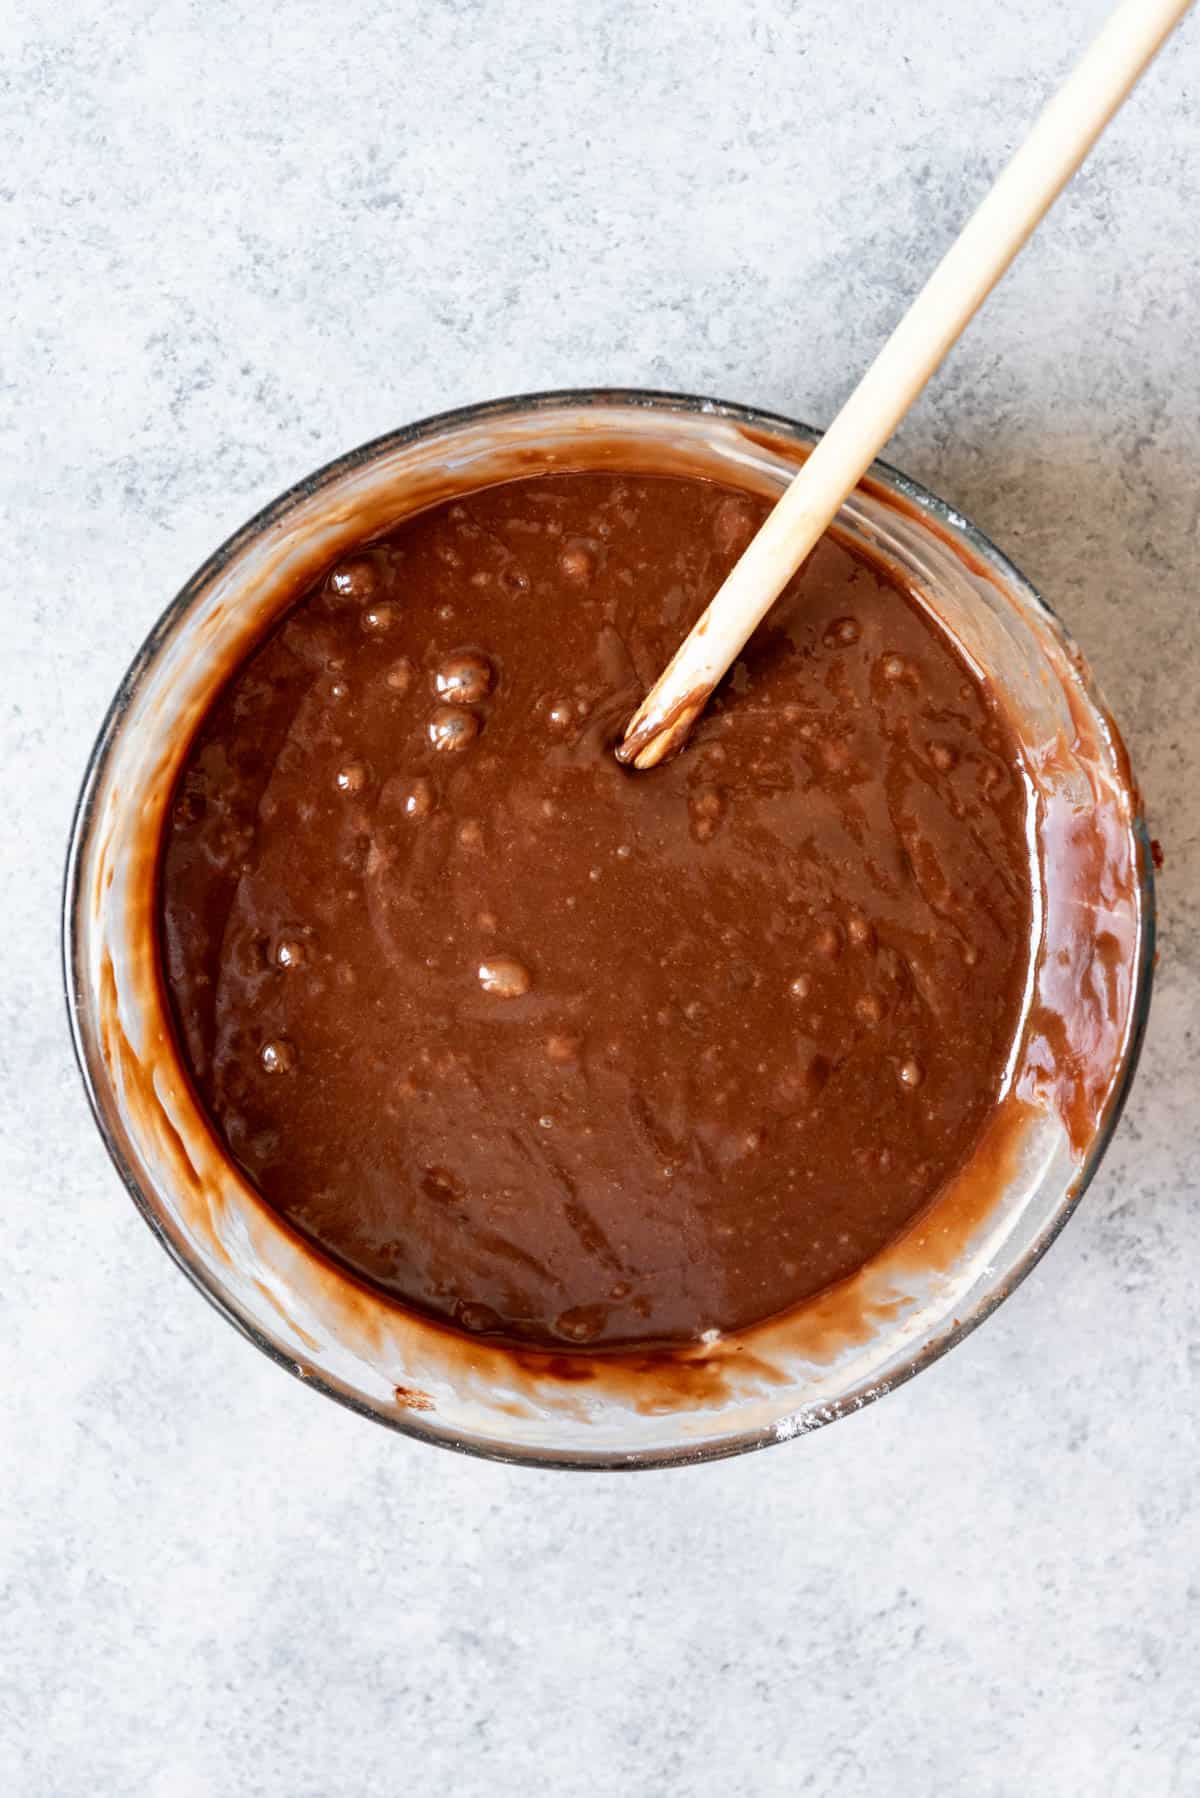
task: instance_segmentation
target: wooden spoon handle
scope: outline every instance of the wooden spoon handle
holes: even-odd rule
[[[1080,164],[1170,33],[1190,7],[1192,0],[1122,0],[1074,71],[1044,109],[1029,134],[974,213],[631,720],[617,754],[622,762],[647,769],[680,750],[712,691],[876,456],[925,384]]]

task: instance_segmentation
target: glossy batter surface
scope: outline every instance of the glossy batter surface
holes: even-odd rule
[[[1025,983],[1031,903],[1023,789],[1012,739],[988,696],[919,606],[832,538],[824,541],[738,663],[679,759],[647,775],[621,770],[610,752],[625,722],[766,511],[762,503],[695,480],[595,474],[521,480],[422,515],[331,571],[230,681],[189,752],[162,855],[162,952],[186,1059],[219,1132],[269,1202],[324,1251],[390,1295],[462,1328],[556,1348],[675,1341],[762,1321],[849,1273],[902,1230],[964,1160],[998,1094]]]

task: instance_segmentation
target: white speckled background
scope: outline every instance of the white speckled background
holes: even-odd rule
[[[345,447],[430,410],[514,390],[603,381],[698,389],[826,421],[1036,104],[1107,9],[1103,0],[657,0],[398,1],[14,0],[0,25],[0,512],[3,520],[0,1099],[0,1785],[15,1798],[351,1798],[395,1794],[877,1798],[1155,1798],[1200,1790],[1200,1554],[1196,1405],[1200,1350],[1200,910],[1196,734],[1200,685],[1200,117],[1196,21],[1184,29],[902,431],[891,456],[976,518],[1050,595],[1090,652],[1129,738],[1165,855],[1161,973],[1141,1076],[1104,1173],[1050,1258],[981,1333],[916,1382],[853,1420],[767,1454],[680,1474],[578,1477],[510,1471],[407,1444],[304,1390],[237,1337],[176,1274],[124,1196],[88,1119],[66,1038],[57,949],[59,875],[75,788],[110,692],[162,604],[217,541],[283,486]]]

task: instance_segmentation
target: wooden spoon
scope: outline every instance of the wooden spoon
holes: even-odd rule
[[[958,237],[631,720],[616,754],[622,762],[647,770],[680,750],[709,696],[995,284],[1006,270],[1193,0],[1122,0],[1076,69],[1044,109],[1029,134]]]

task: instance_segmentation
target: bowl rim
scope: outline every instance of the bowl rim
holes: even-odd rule
[[[82,861],[95,817],[96,794],[119,728],[145,669],[191,603],[245,547],[298,506],[357,470],[400,448],[468,426],[562,409],[618,409],[703,415],[769,434],[809,450],[822,437],[818,429],[779,413],[710,397],[649,388],[591,387],[539,390],[441,411],[377,436],[327,462],[289,486],[232,532],[197,568],[161,612],[135,653],[108,706],[85,765],[72,816],[62,886],[60,940],[64,999],[73,1051],[91,1114],[112,1163],[138,1211],[166,1252],[215,1310],[281,1368],[348,1409],[409,1438],[484,1460],[549,1470],[630,1471],[697,1465],[752,1452],[821,1428],[905,1384],[974,1332],[1027,1277],[1063,1230],[1090,1185],[1117,1128],[1140,1058],[1149,1013],[1155,961],[1156,909],[1152,848],[1136,782],[1130,783],[1135,803],[1130,825],[1137,852],[1139,934],[1125,1050],[1100,1127],[1054,1216],[1013,1265],[1007,1277],[970,1310],[906,1355],[884,1382],[863,1384],[832,1405],[698,1446],[620,1452],[528,1449],[446,1432],[422,1421],[422,1413],[382,1411],[315,1369],[302,1368],[279,1346],[236,1310],[214,1279],[182,1252],[162,1223],[106,1119],[81,1023],[88,990],[81,963]],[[1075,641],[1045,597],[977,525],[925,486],[883,459],[875,460],[864,476],[917,508],[1050,621],[1070,653]],[[1087,699],[1113,735],[1116,725],[1095,681],[1080,658]]]

